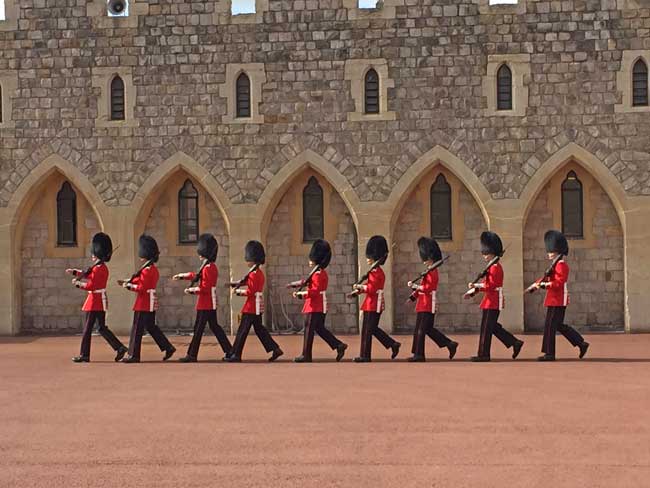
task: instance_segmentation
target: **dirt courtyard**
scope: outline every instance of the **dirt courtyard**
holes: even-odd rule
[[[542,337],[528,335],[520,359],[513,361],[498,341],[493,344],[493,363],[475,364],[466,359],[476,351],[477,336],[452,336],[460,342],[457,358],[451,362],[429,341],[427,347],[428,363],[406,364],[411,338],[402,335],[401,361],[389,362],[388,353],[375,342],[373,349],[377,362],[356,365],[349,361],[358,352],[358,337],[345,337],[350,347],[343,363],[334,363],[334,354],[316,338],[315,364],[294,364],[289,361],[300,352],[301,336],[279,337],[285,355],[278,363],[266,364],[264,352],[254,336],[249,337],[242,364],[223,364],[213,336],[205,336],[198,364],[160,363],[161,354],[147,337],[141,364],[113,364],[113,353],[100,337],[93,337],[92,364],[73,364],[69,358],[78,352],[79,337],[0,339],[0,487],[311,487],[636,487],[650,487],[650,335],[587,335],[592,347],[582,362],[562,337],[558,339],[558,363],[536,363]],[[190,338],[171,337],[182,356]]]

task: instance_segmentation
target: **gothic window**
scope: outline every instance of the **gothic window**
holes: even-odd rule
[[[69,182],[65,181],[56,196],[57,214],[57,246],[77,246],[77,222],[76,199],[76,194]]]
[[[439,174],[430,189],[430,202],[431,234],[433,238],[445,240],[452,240],[452,223],[451,200],[451,188],[444,175]]]
[[[562,224],[562,231],[568,238],[583,238],[583,191],[582,184],[574,171],[570,171],[561,186]]]
[[[251,92],[250,79],[245,73],[241,73],[236,80],[236,118],[246,118],[251,117]]]
[[[303,242],[311,242],[324,237],[324,213],[323,190],[316,178],[312,176],[303,190]]]
[[[125,88],[123,80],[119,76],[115,76],[111,81],[110,88],[110,116],[111,120],[119,121],[120,120],[125,120]]]
[[[182,244],[196,243],[198,240],[199,218],[198,197],[198,192],[190,180],[187,179],[180,190],[178,196],[178,216],[179,242]]]
[[[648,68],[644,60],[640,59],[636,61],[633,67],[632,80],[632,106],[648,106]]]
[[[379,77],[377,73],[374,69],[369,69],[365,75],[364,84],[364,112],[367,114],[377,114],[380,112],[379,93]]]
[[[513,99],[512,84],[512,73],[509,67],[505,63],[497,70],[497,110],[512,110]]]

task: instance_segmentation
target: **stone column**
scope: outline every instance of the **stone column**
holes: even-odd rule
[[[486,207],[488,213],[490,230],[497,233],[501,238],[506,252],[501,260],[504,270],[504,287],[505,309],[501,312],[499,320],[505,328],[515,333],[524,331],[524,308],[523,251],[523,209],[519,200],[507,200],[491,200]]]
[[[262,217],[256,205],[246,204],[234,205],[230,208],[229,220],[230,226],[229,231],[230,271],[231,275],[228,280],[233,281],[239,280],[245,275],[249,268],[244,260],[244,250],[246,243],[250,240],[258,240],[265,245],[264,240],[261,235],[262,227]],[[232,332],[235,334],[239,325],[240,311],[244,302],[244,298],[232,294],[230,302],[230,315]]]
[[[392,258],[394,249],[391,248],[393,240],[390,226],[391,214],[384,206],[378,203],[365,204],[358,213],[358,252],[359,274],[362,275],[367,271],[369,267],[366,261],[365,253],[366,245],[370,237],[374,235],[382,235],[387,239],[389,247],[389,256],[386,262],[382,267],[386,277],[385,286],[385,309],[381,316],[380,327],[388,332],[392,332],[394,327],[394,296],[392,274]],[[361,296],[360,303],[363,299]]]
[[[650,280],[650,254],[647,249],[650,242],[650,197],[631,197],[628,208],[624,213],[623,225],[624,241],[625,303],[625,332],[650,332],[650,320],[648,316],[648,298],[647,291]]]
[[[19,332],[20,322],[20,310],[19,301],[20,291],[20,284],[17,273],[20,266],[20,246],[14,245],[15,237],[15,228],[11,224],[11,217],[7,208],[2,208],[0,211],[0,239],[0,282],[3,284],[0,287],[0,335],[5,336],[14,335]]]

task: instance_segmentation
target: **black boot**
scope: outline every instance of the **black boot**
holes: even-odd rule
[[[129,350],[125,347],[121,347],[116,353],[116,355],[114,359],[115,362],[118,362],[122,360],[125,355],[128,351]]]
[[[590,344],[585,341],[583,341],[583,343],[578,346],[580,351],[579,355],[579,359],[582,359],[585,355],[590,345]]]
[[[197,362],[197,359],[198,358],[187,355],[187,356],[179,358],[178,361],[178,362],[185,363],[193,363]]]
[[[520,352],[523,346],[524,342],[520,340],[518,340],[514,343],[513,348],[512,359],[516,359]]]
[[[362,357],[356,357],[352,360],[356,363],[366,363],[371,362],[371,360],[370,358]]]
[[[458,343],[454,341],[452,341],[447,347],[449,351],[449,358],[451,361],[454,357],[457,351],[458,345]]]
[[[76,356],[72,358],[72,360],[73,362],[78,363],[86,362],[86,363],[90,362],[90,361],[89,357],[83,356]]]
[[[394,342],[391,346],[390,348],[392,352],[391,356],[391,360],[396,358],[399,353],[400,347],[401,347],[401,343],[397,342]]]
[[[241,362],[241,357],[230,355],[229,356],[225,356],[223,359],[224,362],[234,363],[238,363]]]
[[[166,350],[165,354],[162,360],[165,361],[166,361],[171,358],[176,351],[176,349],[173,345],[170,349]]]
[[[488,362],[490,361],[490,357],[484,356],[472,356],[470,359],[470,361],[475,362]]]
[[[309,358],[304,357],[306,356],[301,355],[301,356],[294,358],[294,362],[297,363],[311,363],[313,359]]]
[[[277,359],[284,354],[282,350],[278,347],[273,351],[272,355],[268,360],[269,362],[273,362]]]
[[[549,354],[545,354],[543,355],[538,357],[537,360],[542,362],[555,361],[555,356]]]
[[[140,359],[139,358],[135,358],[131,356],[126,356],[128,357],[124,357],[121,361],[123,363],[139,363],[140,361]]]
[[[345,352],[348,347],[346,343],[342,343],[338,345],[336,349],[337,353],[336,360],[338,362],[342,361],[341,360],[344,356]]]
[[[408,358],[407,361],[410,362],[425,362],[426,360],[424,356],[415,355],[413,356]]]

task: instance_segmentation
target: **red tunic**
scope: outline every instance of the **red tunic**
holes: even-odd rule
[[[435,313],[436,303],[436,296],[439,280],[438,270],[434,269],[425,275],[417,289],[417,293],[416,312],[422,312]]]
[[[246,283],[245,288],[241,288],[236,291],[238,295],[247,297],[246,301],[241,311],[243,313],[262,315],[264,311],[263,290],[265,281],[265,277],[261,269],[258,268],[257,270],[249,274]]]
[[[385,275],[380,266],[371,271],[366,284],[362,285],[361,292],[366,294],[366,297],[362,304],[361,309],[363,311],[374,312],[381,313],[384,309],[384,296]]]
[[[142,269],[140,276],[133,278],[127,286],[128,289],[137,293],[136,300],[132,310],[143,312],[155,312],[158,307],[158,302],[156,294],[156,288],[159,277],[159,272],[154,264]]]
[[[553,271],[545,282],[544,287],[547,290],[544,305],[548,307],[553,306],[567,306],[569,303],[569,294],[567,285],[569,274],[569,266],[564,260],[560,260],[556,265]]]
[[[327,313],[327,302],[326,291],[328,287],[328,275],[325,269],[321,269],[312,275],[305,298],[305,301],[302,312],[305,313]]]
[[[78,287],[88,292],[87,297],[82,307],[82,311],[88,312],[93,311],[106,311],[108,305],[107,300],[106,289],[109,273],[107,266],[103,263],[101,265],[93,266],[91,272],[85,279],[86,281],[80,283]]]
[[[477,284],[477,289],[484,292],[484,297],[480,305],[480,309],[487,309],[502,310],[504,307],[503,284],[504,275],[502,265],[498,262],[490,267],[487,274],[481,283]]]
[[[218,269],[215,263],[210,262],[201,270],[201,276],[197,284],[198,291],[194,293],[198,295],[196,303],[196,310],[216,310],[218,305],[217,294]],[[191,272],[186,274],[186,279],[192,281],[195,277],[197,273]]]

